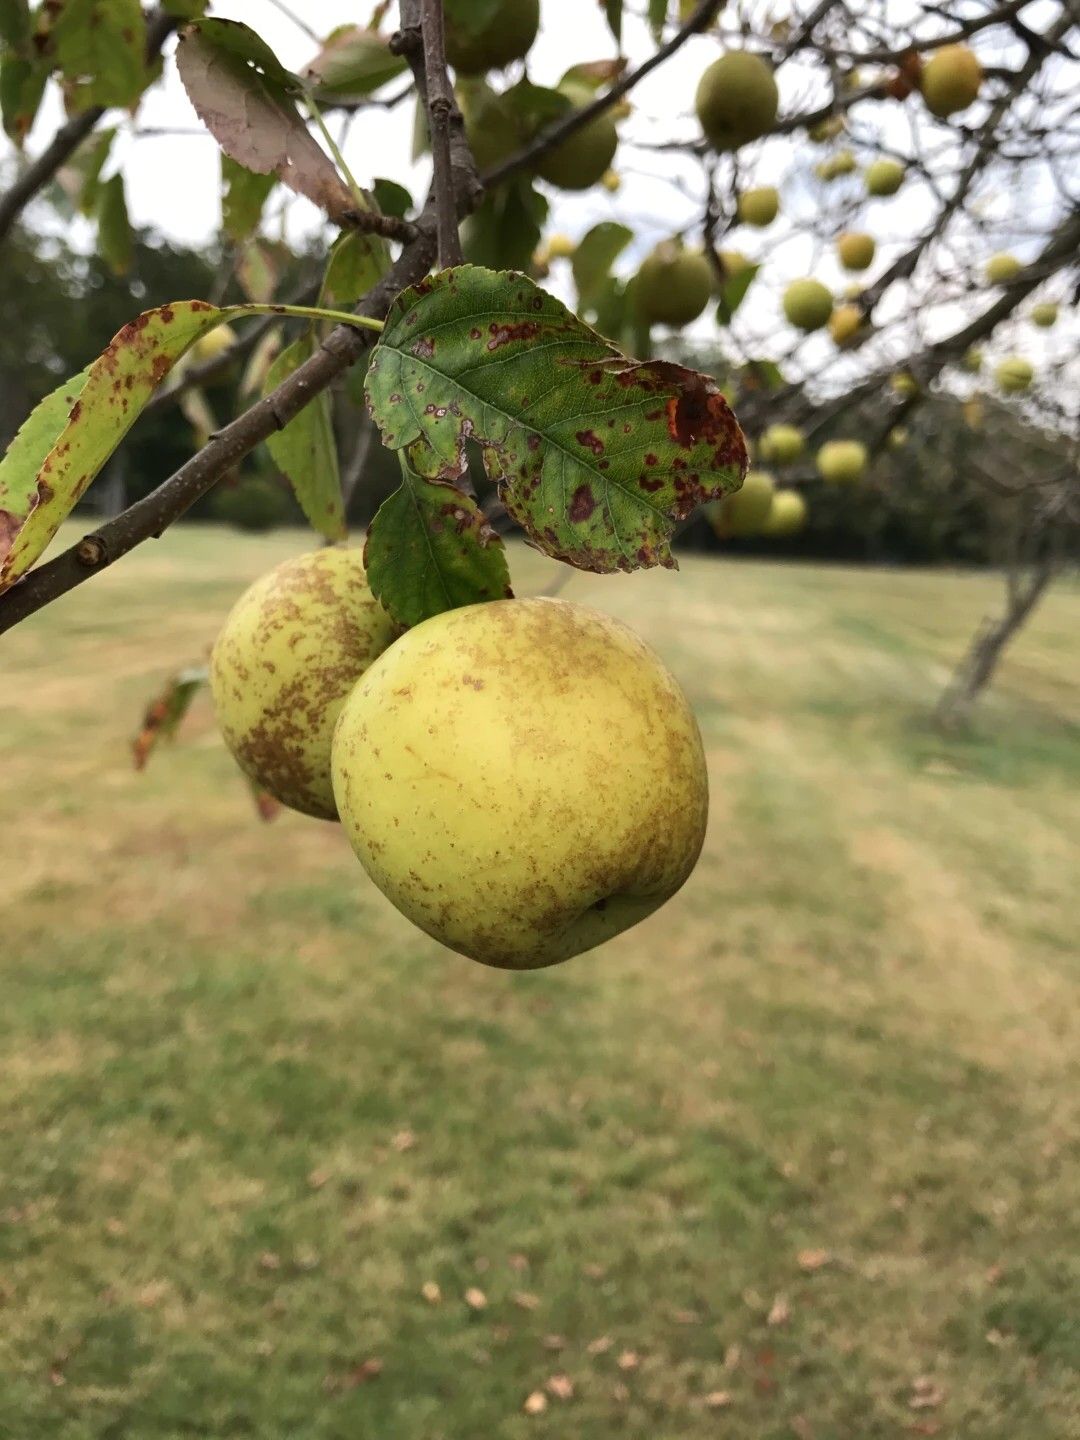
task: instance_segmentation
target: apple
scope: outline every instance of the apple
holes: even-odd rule
[[[1005,252],[1000,252],[991,256],[986,263],[985,272],[987,282],[992,285],[1000,285],[1005,284],[1015,278],[1022,268],[1021,262],[1012,254]]]
[[[872,264],[876,249],[876,242],[870,234],[851,232],[844,232],[838,237],[837,244],[838,255],[843,267],[850,271],[864,271]]]
[[[745,537],[759,533],[770,512],[776,484],[772,475],[760,469],[751,469],[747,473],[739,490],[732,492],[710,506],[709,517],[718,535],[722,538],[733,536]]]
[[[942,47],[922,66],[919,83],[925,103],[932,113],[941,118],[967,108],[977,97],[982,82],[982,67],[972,50],[965,45],[955,44]]]
[[[971,347],[965,353],[960,362],[961,368],[968,373],[978,374],[982,368],[983,360],[983,350],[979,347]]]
[[[551,184],[565,190],[575,191],[588,189],[602,180],[618,147],[618,135],[615,123],[610,114],[604,112],[574,132],[537,162],[537,173]]]
[[[997,385],[1001,391],[1008,394],[1026,391],[1031,385],[1035,373],[1030,362],[1020,356],[1006,357],[996,366],[994,374]]]
[[[196,368],[216,360],[230,350],[237,342],[238,337],[235,331],[229,324],[225,323],[218,326],[199,337],[181,359],[183,367]]]
[[[859,304],[846,303],[837,307],[832,313],[828,322],[828,329],[835,344],[839,347],[843,347],[853,340],[864,327],[864,316]]]
[[[761,535],[777,539],[799,533],[805,524],[807,516],[807,508],[805,500],[798,491],[791,489],[780,489],[775,492],[769,514],[762,527]]]
[[[637,275],[635,289],[635,304],[641,318],[649,323],[660,323],[677,329],[690,323],[703,312],[711,297],[714,277],[712,267],[703,254],[686,250],[675,240],[662,241],[644,261]]]
[[[814,166],[815,173],[821,180],[828,181],[848,175],[854,172],[856,168],[856,161],[853,152],[848,149],[843,149]]]
[[[316,817],[336,819],[330,772],[331,739],[337,718],[350,688],[398,633],[394,624],[370,591],[360,551],[328,547],[287,560],[256,581],[237,601],[214,644],[210,666],[210,685],[218,721],[227,746],[244,773],[288,807]]]
[[[890,449],[894,450],[903,448],[907,443],[909,439],[909,433],[905,427],[894,427],[887,433],[887,443]]]
[[[480,74],[491,69],[500,69],[525,56],[536,39],[539,28],[539,0],[499,0],[495,7],[487,7],[490,12],[477,23],[475,0],[444,0],[446,58],[461,74]]]
[[[1053,302],[1041,302],[1034,305],[1030,313],[1033,323],[1040,328],[1050,328],[1055,325],[1058,317],[1058,305]]]
[[[771,425],[764,431],[759,444],[760,458],[768,463],[789,464],[799,459],[805,450],[805,439],[801,431],[796,427],[788,424],[777,423]]]
[[[737,211],[739,220],[746,224],[759,228],[765,228],[773,222],[779,212],[779,191],[773,186],[763,186],[747,190],[738,198]]]
[[[576,251],[577,246],[571,237],[561,232],[555,232],[547,239],[546,248],[546,254],[549,259],[558,259],[572,257]]]
[[[707,773],[700,735],[687,698],[660,659],[625,625],[595,610],[552,597],[488,602],[445,612],[411,629],[370,667],[346,700],[333,741],[334,794],[347,836],[370,879],[407,918],[446,946],[488,965],[519,971],[549,966],[602,943],[659,909],[688,879],[703,845],[708,809]]]
[[[457,93],[470,148],[481,172],[494,167],[522,147],[528,137],[520,115],[506,95],[496,93],[483,80],[464,78],[458,82]]]
[[[805,332],[811,332],[826,326],[833,309],[833,297],[825,285],[813,279],[802,279],[790,283],[784,292],[782,304],[785,316],[795,326]]]
[[[723,249],[719,253],[725,274],[725,279],[731,279],[745,271],[752,263],[745,254],[740,251],[732,249]]]
[[[886,197],[895,194],[902,184],[905,177],[905,167],[900,162],[885,158],[879,158],[868,167],[865,174],[865,183],[868,194],[875,197]]]
[[[917,379],[908,371],[902,371],[892,375],[890,383],[895,395],[903,399],[911,398],[919,393],[920,388]]]
[[[777,85],[770,65],[762,57],[743,51],[729,51],[709,66],[702,75],[696,93],[696,111],[706,138],[715,151],[734,150],[768,133],[775,122],[779,98]]]
[[[600,183],[603,189],[612,194],[616,193],[622,188],[622,177],[618,172],[612,169],[609,169],[601,176]]]
[[[844,129],[845,121],[842,115],[833,115],[819,121],[809,127],[807,133],[809,138],[816,143],[826,143],[840,135]]]
[[[820,475],[827,483],[840,484],[852,483],[860,479],[866,469],[868,458],[866,446],[861,442],[853,440],[837,440],[828,442],[821,446],[816,457],[816,464]]]

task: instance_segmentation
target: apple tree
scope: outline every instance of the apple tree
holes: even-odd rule
[[[147,12],[135,0],[5,0],[0,7],[0,104],[7,135],[22,145],[45,93],[60,93],[68,116],[0,197],[0,241],[44,191],[94,220],[101,255],[122,270],[132,238],[115,138],[166,67],[175,66],[197,117],[221,150],[222,222],[245,298],[159,296],[30,413],[0,465],[0,632],[17,624],[164,531],[264,445],[327,548],[345,540],[348,500],[375,442],[397,457],[401,483],[375,513],[360,551],[317,549],[242,598],[217,643],[209,675],[227,743],[262,796],[344,822],[367,872],[412,920],[468,954],[517,968],[552,963],[632,924],[675,892],[693,866],[705,831],[705,765],[684,698],[655,657],[593,613],[561,602],[516,600],[501,530],[516,526],[531,544],[565,565],[602,573],[672,565],[675,535],[702,513],[720,536],[795,534],[819,487],[858,487],[935,386],[971,396],[988,372],[995,402],[1015,409],[1020,490],[1030,431],[1055,453],[1043,497],[1020,505],[1043,580],[1020,592],[1012,626],[972,670],[971,694],[1067,553],[1077,525],[1075,276],[1080,213],[1074,192],[1080,27],[1069,3],[794,4],[782,14],[764,0],[577,0],[607,24],[603,53],[578,53],[567,0],[383,0],[366,23],[315,36],[306,63],[286,65],[253,23],[219,17],[207,0],[169,0]],[[146,408],[179,400],[198,438],[194,455],[147,494],[50,559],[44,551]],[[621,828],[571,806],[546,869],[585,875],[569,906],[523,862],[530,819],[556,799],[529,786],[561,736],[568,768],[602,767],[622,787]],[[320,209],[331,240],[315,293],[286,294],[263,216],[289,194]],[[416,202],[404,180],[347,164],[343,134],[412,103],[428,193]],[[471,870],[495,873],[514,849],[498,932],[481,934],[453,899]],[[178,722],[204,674],[179,675],[148,714],[138,755]],[[424,773],[471,774],[457,795],[425,792],[400,749],[418,714],[440,715],[405,748],[429,747]],[[206,402],[205,382],[243,358],[251,401],[223,423]],[[494,818],[483,788],[490,765],[530,803]],[[536,36],[550,24],[567,35],[560,75],[533,66]]]

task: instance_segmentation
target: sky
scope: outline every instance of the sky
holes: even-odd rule
[[[873,230],[879,241],[879,256],[868,280],[910,243],[932,214],[933,198],[923,183],[910,182],[896,199],[863,206],[860,180],[838,182],[827,191],[811,174],[820,153],[802,134],[753,147],[753,182],[779,185],[784,213],[780,222],[765,231],[739,230],[729,242],[756,260],[769,259],[769,283],[753,286],[739,321],[758,353],[776,354],[779,294],[786,280],[814,274],[838,293],[851,282],[832,256],[831,237],[849,221]],[[615,163],[624,183],[616,195],[597,190],[578,195],[549,190],[552,227],[577,239],[598,219],[620,219],[637,233],[619,266],[632,270],[658,240],[701,221],[702,171],[695,159],[641,148],[662,141],[697,138],[692,99],[701,72],[721,52],[715,36],[696,37],[633,91],[633,115],[620,127],[624,142]],[[163,81],[149,90],[134,120],[123,117],[113,157],[123,171],[132,219],[173,239],[197,245],[214,237],[219,224],[218,151],[189,104],[174,66],[167,64]],[[304,27],[322,35],[369,13],[374,0],[289,0],[304,23],[298,25],[271,0],[213,0],[211,14],[252,23],[289,68],[301,71],[319,47]],[[542,32],[528,59],[530,79],[553,86],[571,63],[613,57],[617,50],[597,0],[542,0]],[[407,184],[419,200],[427,187],[428,162],[411,163],[412,101],[392,110],[361,111],[349,128],[345,156],[361,184],[387,175]],[[921,284],[949,297],[919,315],[919,344],[953,330],[984,297],[972,295],[969,282],[989,241],[972,231],[961,235],[947,260],[955,273],[924,275]],[[989,187],[981,197],[984,218],[1001,222],[992,244],[1030,257],[1055,196],[1046,184],[1033,180],[1034,190],[1024,197]],[[892,102],[860,106],[859,138],[903,151],[911,147],[911,106],[921,104],[916,97],[903,106]],[[821,73],[795,61],[779,74],[782,113],[809,109],[823,97]],[[913,341],[910,297],[900,292],[879,306],[878,320],[898,322],[897,355]],[[323,218],[307,201],[289,198],[285,233],[294,240],[324,226]],[[627,13],[622,51],[633,65],[653,53],[655,46],[643,22]],[[1077,337],[1074,327],[1035,333],[1026,325],[1023,344],[1037,361]],[[33,130],[27,150],[33,154],[46,143],[62,114],[52,95]],[[809,368],[836,358],[824,336],[803,346]],[[554,265],[548,287],[572,300],[568,265]],[[979,38],[985,61],[1014,60],[985,35]],[[915,8],[910,0],[888,0],[889,15],[899,20]],[[690,333],[703,342],[716,333],[706,317]],[[867,361],[861,352],[833,367],[853,372]],[[1047,5],[1034,0],[1024,17],[1037,24]],[[782,13],[785,0],[774,0],[770,13]],[[1007,329],[1000,345],[1015,343]]]

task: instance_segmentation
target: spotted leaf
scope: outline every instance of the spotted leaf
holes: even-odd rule
[[[370,366],[366,384],[369,405],[389,448],[407,449],[411,465],[421,476],[452,481],[464,474],[466,440],[479,442],[488,475],[497,482],[503,503],[538,548],[579,568],[604,572],[674,564],[669,545],[675,524],[700,504],[739,487],[747,465],[746,443],[732,413],[712,379],[667,361],[640,363],[627,359],[552,297],[521,275],[465,266],[440,272],[397,297]]]
[[[447,481],[426,479],[413,471],[401,453],[402,484],[380,507],[370,526],[365,549],[365,566],[372,591],[399,624],[411,626],[451,608],[511,596],[504,544],[488,524],[475,501]]]

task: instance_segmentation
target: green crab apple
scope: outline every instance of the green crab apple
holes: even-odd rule
[[[804,527],[807,516],[806,502],[798,491],[789,488],[777,490],[774,494],[770,511],[762,527],[761,535],[772,538],[784,538],[798,533]]]
[[[816,455],[816,463],[819,473],[826,482],[834,484],[849,484],[859,480],[865,471],[868,461],[868,452],[863,442],[852,440],[835,440],[823,444]]]
[[[718,536],[723,539],[729,536],[743,537],[759,534],[770,512],[775,491],[774,477],[764,470],[752,469],[746,474],[741,488],[709,506],[709,517]]]
[[[668,240],[660,243],[642,264],[635,281],[635,303],[641,318],[649,322],[679,328],[692,322],[704,311],[712,293],[714,277],[712,268],[703,253],[685,250],[678,241]]]
[[[350,689],[399,632],[370,590],[360,551],[328,547],[287,560],[255,582],[240,598],[225,622],[211,653],[210,684],[217,717],[226,745],[244,772],[256,783],[288,807],[318,818],[337,818],[330,773],[331,740],[338,715]]]
[[[992,285],[999,285],[1007,283],[1016,277],[1022,268],[1021,263],[1018,258],[1007,252],[1000,252],[991,256],[986,264],[985,271],[987,282]]]
[[[1041,328],[1052,328],[1056,323],[1058,316],[1058,305],[1053,302],[1039,302],[1032,307],[1031,318],[1034,324]]]
[[[886,158],[881,158],[872,162],[865,172],[865,183],[868,194],[874,197],[886,197],[894,195],[902,184],[905,177],[905,168],[902,163]]]
[[[352,690],[338,721],[333,747],[333,782],[339,812],[351,844],[372,881],[409,920],[450,948],[491,966],[522,971],[552,965],[608,940],[653,913],[680,888],[694,868],[704,840],[708,806],[707,774],[700,735],[686,696],[660,659],[627,626],[590,608],[549,597],[496,601],[447,611],[412,628],[371,666]]]
[[[1034,377],[1034,371],[1031,363],[1022,357],[1014,356],[1003,359],[996,367],[994,373],[995,380],[1001,392],[1009,394],[1025,392],[1030,386]]]
[[[831,338],[838,347],[846,346],[857,336],[864,325],[864,315],[859,305],[852,303],[845,303],[834,310],[829,318],[828,327]]]
[[[856,232],[844,232],[837,239],[837,251],[842,266],[848,271],[863,271],[872,264],[876,249],[876,243],[872,235]]]
[[[561,189],[575,191],[588,189],[600,182],[608,170],[618,147],[618,135],[615,122],[609,113],[604,112],[568,136],[564,141],[542,157],[537,166],[537,173],[545,180]],[[576,94],[572,97],[576,103],[586,103],[589,97]]]
[[[785,290],[782,303],[785,316],[795,326],[807,333],[820,329],[827,324],[833,309],[833,296],[825,285],[813,279],[794,280]]]
[[[779,212],[779,192],[774,186],[763,186],[749,189],[741,194],[736,205],[739,220],[756,228],[765,228],[773,222]]]
[[[770,65],[763,58],[745,51],[730,51],[711,64],[702,74],[696,93],[696,111],[706,138],[715,151],[734,150],[768,133],[775,121],[779,102],[778,88]]]
[[[475,17],[475,0],[444,0],[446,57],[455,69],[464,74],[481,74],[490,69],[500,69],[525,56],[536,39],[539,28],[539,0],[498,0],[497,5],[487,7],[490,13],[478,23]]]
[[[925,103],[932,113],[941,118],[967,108],[977,97],[982,81],[982,66],[970,47],[960,44],[942,46],[922,67],[919,83]]]

